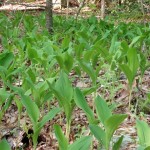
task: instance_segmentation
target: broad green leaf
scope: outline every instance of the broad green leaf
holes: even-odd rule
[[[122,41],[121,44],[122,49],[121,49],[123,54],[126,54],[129,48],[128,43],[126,41]]]
[[[93,93],[95,90],[96,92],[96,87],[92,87],[88,88],[84,88],[82,92],[83,92],[84,95],[87,95]]]
[[[106,41],[104,40],[100,40],[96,42],[93,47],[94,50],[98,51],[103,58],[110,63],[111,63],[112,59],[112,57],[113,55],[109,53],[108,49],[106,47]]]
[[[73,144],[69,145],[68,150],[90,150],[90,148],[92,141],[92,137],[90,136],[84,136],[86,137],[82,137],[74,142]]]
[[[63,39],[62,44],[62,48],[65,49],[69,47],[70,42],[70,38],[71,37],[67,36]]]
[[[73,66],[73,57],[70,53],[69,55],[67,51],[65,54],[64,61],[65,69],[69,72],[70,72]]]
[[[59,150],[67,150],[68,148],[68,141],[63,132],[62,131],[61,127],[58,125],[54,125],[54,129],[56,137],[58,141],[59,146]]]
[[[29,96],[23,95],[21,95],[21,100],[27,111],[27,113],[29,116],[33,124],[36,124],[39,118],[40,114],[38,107],[35,102],[32,101]]]
[[[150,146],[149,146],[144,149],[145,150],[150,150]]]
[[[64,67],[64,63],[63,56],[62,55],[59,55],[55,56],[55,57],[61,69],[65,68]]]
[[[105,123],[106,137],[107,143],[106,141],[108,148],[110,143],[110,142],[114,132],[116,131],[119,126],[124,120],[127,116],[126,114],[117,114],[113,115],[107,119]]]
[[[127,78],[129,83],[131,89],[134,79],[134,74],[133,73],[128,66],[129,65],[123,64],[121,65],[119,65],[122,71],[123,71]]]
[[[96,77],[95,72],[91,64],[87,62],[81,61],[79,61],[79,64],[84,71],[89,75],[94,85],[96,84]]]
[[[47,123],[48,121],[53,119],[56,115],[57,114],[62,110],[59,108],[54,108],[48,112],[42,119],[38,124],[38,127],[41,128],[45,125],[46,121]]]
[[[5,102],[5,103],[0,111],[0,120],[1,118],[2,117],[4,112],[9,108],[12,103],[13,98],[13,94],[11,94]]]
[[[73,68],[76,73],[80,78],[81,75],[81,70],[79,66],[76,66]]]
[[[90,124],[89,127],[91,131],[98,141],[102,143],[102,144],[106,149],[106,134],[104,130],[98,126],[96,125]]]
[[[11,150],[11,148],[9,144],[6,139],[2,139],[0,142],[0,150]]]
[[[147,123],[143,121],[137,120],[136,122],[137,132],[139,140],[140,145],[146,147],[150,146],[150,139],[149,141],[150,137],[150,128]]]
[[[131,47],[141,39],[141,36],[138,36],[134,37],[130,45],[128,46]]]
[[[90,123],[94,123],[95,121],[94,113],[93,112],[87,103],[85,98],[84,97],[84,96],[79,88],[75,88],[74,95],[74,99],[77,106],[83,110],[86,114]]]
[[[6,78],[7,80],[10,76],[10,79],[13,75],[17,75],[17,73],[22,73],[23,69],[22,68],[18,68],[14,70],[14,69],[13,67],[13,71],[10,69],[7,70],[7,76]]]
[[[84,61],[89,62],[91,58],[94,53],[94,50],[87,50],[89,51],[85,51],[85,53],[83,57],[84,57]]]
[[[71,114],[73,110],[72,105],[71,107],[71,102],[67,100],[63,97],[59,91],[58,91],[51,85],[49,81],[47,81],[48,84],[54,95],[57,97],[60,107],[63,107],[65,113],[67,118],[67,122],[68,121],[71,119]]]
[[[137,150],[145,150],[145,147],[143,146],[138,146]],[[148,148],[148,150],[149,150],[149,149]]]
[[[109,51],[111,53],[115,53],[116,47],[117,38],[117,34],[116,34],[112,37],[111,44]]]
[[[85,48],[85,44],[84,43],[80,43],[80,44],[74,46],[77,60],[80,60],[82,56],[83,52],[83,51]]]
[[[93,55],[91,60],[92,66],[94,69],[95,67],[97,71],[97,68],[99,68],[103,62],[101,61],[100,63],[99,59],[101,58],[100,53],[100,51],[96,51],[92,50],[94,51],[94,55]],[[100,69],[99,70],[100,72]],[[97,78],[97,75],[96,76]]]
[[[113,148],[113,150],[118,150],[122,147],[121,146],[123,140],[123,136],[121,136],[118,140],[118,141],[114,143]]]
[[[28,43],[27,52],[28,58],[32,60],[35,60],[39,58],[37,51],[33,48],[35,47],[33,47],[29,44]]]
[[[36,77],[35,73],[32,68],[29,68],[27,71],[27,73],[34,84],[36,81]]]
[[[128,51],[127,55],[128,63],[128,67],[129,67],[131,71],[133,76],[135,76],[137,72],[137,70],[139,66],[139,61],[136,49],[134,48],[130,48]]]
[[[1,73],[6,73],[7,71],[6,67],[2,66],[0,66],[0,73],[3,72]]]
[[[99,119],[103,124],[105,127],[105,122],[108,118],[112,116],[111,110],[109,108],[106,102],[107,101],[104,101],[99,95],[95,100],[96,112],[97,114]]]
[[[67,100],[69,103],[72,99],[73,93],[73,89],[70,81],[67,75],[64,71],[61,71],[60,76],[60,77],[57,81],[55,86],[55,90],[60,94],[64,101]]]
[[[4,66],[4,67],[8,68],[12,61],[13,61],[14,57],[13,53],[11,52],[8,52],[0,54],[0,66]]]
[[[0,91],[0,104],[4,103],[6,99],[10,96],[10,93],[3,88],[1,88]]]

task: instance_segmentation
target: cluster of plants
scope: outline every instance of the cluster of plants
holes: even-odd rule
[[[45,28],[45,14],[41,13],[38,17],[30,14],[14,13],[7,15],[0,13],[0,32],[2,39],[2,43],[3,49],[0,54],[0,121],[12,103],[15,103],[18,109],[18,118],[20,118],[24,108],[31,121],[33,132],[31,135],[34,149],[36,149],[38,136],[41,130],[46,123],[54,118],[57,114],[64,113],[66,118],[65,133],[59,124],[55,124],[53,128],[59,145],[59,149],[64,150],[83,150],[92,149],[94,137],[99,141],[99,148],[103,148],[107,150],[111,148],[115,150],[119,149],[123,140],[123,136],[120,136],[117,140],[113,140],[113,135],[123,121],[127,118],[127,114],[114,114],[112,108],[113,102],[113,95],[110,99],[109,104],[104,98],[104,93],[98,93],[99,87],[106,87],[114,95],[112,87],[114,82],[117,82],[122,72],[128,81],[129,97],[129,109],[131,109],[131,97],[133,89],[133,84],[136,76],[139,75],[139,82],[141,82],[145,71],[149,68],[149,63],[148,59],[150,48],[150,23],[145,25],[132,23],[127,24],[123,23],[116,24],[98,20],[93,16],[89,18],[76,21],[71,17],[67,19],[61,16],[54,16],[54,34],[50,36]],[[87,118],[89,126],[88,127],[90,132],[88,136],[81,136],[75,140],[72,144],[68,143],[73,115],[73,110],[78,107],[83,110]],[[137,119],[136,126],[139,139],[138,146],[140,150],[149,149],[150,143],[149,139],[150,133],[150,128],[146,122]],[[81,87],[76,87],[73,83],[80,81],[84,83],[88,75],[88,86],[83,88]],[[9,143],[3,138],[0,143],[0,149],[10,149]],[[114,75],[106,76],[101,77],[99,72],[106,69]],[[86,98],[90,94],[93,106],[92,110]],[[51,105],[51,101],[58,101],[57,107]],[[149,98],[147,98],[146,104],[149,104]],[[43,112],[44,107],[48,110]]]

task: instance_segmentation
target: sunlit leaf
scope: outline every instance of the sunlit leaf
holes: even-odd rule
[[[84,96],[79,88],[75,88],[74,97],[75,102],[76,104],[79,108],[83,109],[83,110],[86,114],[90,123],[94,123],[95,121],[94,113],[93,112],[87,103],[87,102]]]
[[[54,125],[54,128],[55,134],[59,144],[59,149],[62,150],[67,150],[68,148],[68,141],[63,132],[62,131],[61,127],[58,125]]]
[[[92,137],[90,136],[84,136],[86,137],[82,137],[73,143],[74,144],[69,145],[69,146],[68,150],[89,150],[91,145],[92,139]]]
[[[96,125],[90,124],[89,127],[91,131],[97,139],[98,141],[102,143],[102,146],[103,144],[106,148],[106,134],[104,130],[100,127]]]
[[[106,142],[109,148],[109,146],[110,142],[114,132],[116,131],[119,126],[124,120],[127,116],[126,114],[116,114],[114,115],[113,115],[106,120],[105,124],[106,134],[106,138],[107,142]]]
[[[100,121],[104,124],[102,125],[105,125],[105,121],[111,116],[112,116],[111,110],[109,108],[106,102],[107,101],[104,101],[99,95],[95,100],[96,112]]]
[[[39,119],[40,113],[38,107],[35,102],[32,101],[30,97],[25,95],[21,95],[21,100],[26,109],[29,116],[33,124],[37,123],[38,119]]]
[[[122,136],[116,141],[118,142],[115,142],[113,146],[113,150],[118,150],[122,147],[121,146],[123,139],[124,136]]]
[[[11,148],[7,141],[5,140],[7,139],[2,139],[0,142],[0,150],[11,150]]]
[[[147,123],[143,121],[137,120],[136,122],[137,132],[139,140],[140,145],[146,147],[150,146],[150,139],[149,141],[150,137],[150,128]]]

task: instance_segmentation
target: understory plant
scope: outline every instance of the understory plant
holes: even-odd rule
[[[112,147],[113,150],[115,150],[120,149],[123,138],[123,136],[122,136],[117,139],[119,140],[114,142],[113,139],[113,135],[114,133],[122,122],[127,118],[127,115],[125,114],[112,114],[112,113],[106,102],[102,98],[98,96],[95,100],[96,113],[100,122],[101,126],[96,125],[94,124],[90,124],[89,127],[91,131],[98,140],[103,147],[105,147],[106,150],[108,150]],[[112,146],[111,144],[112,141]]]
[[[35,102],[34,103],[30,97],[25,95],[21,95],[21,101],[23,105],[24,106],[25,106],[27,113],[30,118],[31,122],[33,126],[33,134],[31,135],[33,142],[34,149],[36,149],[38,136],[41,130],[45,124],[46,123],[50,120],[52,120],[55,116],[55,115],[59,113],[61,109],[56,107],[57,108],[54,108],[47,113],[46,115],[41,118],[40,117],[40,111],[38,107]]]
[[[118,82],[120,71],[124,73],[126,77],[124,81],[128,80],[129,106],[130,107],[134,82],[137,75],[143,77],[145,71],[150,65],[146,58],[149,58],[150,32],[149,24],[144,25],[132,23],[109,23],[108,20],[99,20],[94,16],[75,22],[73,17],[69,17],[66,21],[63,16],[54,16],[54,22],[55,26],[53,36],[49,35],[45,28],[45,12],[37,17],[27,13],[21,14],[19,13],[7,15],[0,13],[0,36],[2,37],[0,40],[0,121],[5,114],[10,106],[15,102],[17,106],[20,119],[25,106],[26,112],[31,121],[33,133],[31,134],[34,149],[36,149],[38,136],[45,123],[52,120],[62,109],[65,115],[64,120],[66,119],[66,132],[59,124],[54,125],[54,130],[60,150],[85,150],[92,149],[92,143],[95,137],[99,142],[98,148],[103,148],[107,150],[111,149],[116,150],[120,149],[123,138],[122,134],[116,141],[113,137],[120,124],[124,121],[127,115],[123,114],[114,114],[104,99],[97,95],[101,87],[106,88],[107,91],[113,93],[110,98],[109,93],[107,98],[113,100],[114,96],[119,86],[115,84],[111,87],[114,92],[108,87],[111,83],[114,76],[106,70],[112,69]],[[89,135],[74,139],[70,145],[70,134],[73,111],[76,106],[82,109],[86,115],[89,129]],[[149,127],[147,123],[137,120],[136,126],[139,139],[139,150],[148,150],[150,145],[149,140]],[[10,149],[8,144],[4,138],[0,143],[0,149]],[[73,87],[73,85],[77,85],[80,80],[83,84],[87,81],[87,87],[83,88]],[[58,101],[59,107],[50,106],[51,100]],[[92,109],[86,98],[87,95],[91,97],[92,105]],[[148,108],[149,99],[143,104],[143,108]],[[48,106],[48,112],[46,115],[44,110],[45,107]],[[106,72],[111,76],[107,81]],[[108,82],[107,87],[102,84]],[[102,90],[100,95],[104,94]],[[99,79],[103,81],[101,83]]]
[[[58,125],[54,125],[54,129],[56,137],[58,141],[59,147],[60,150],[82,150],[80,149],[85,150],[91,149],[90,148],[92,141],[92,136],[85,136],[78,138],[80,139],[75,139],[77,140],[73,142],[75,143],[69,144],[68,138],[64,135],[64,134],[60,126]]]
[[[150,139],[149,141],[150,135],[150,128],[148,124],[144,121],[142,121],[138,119],[137,118],[136,125],[137,131],[139,142],[138,150],[149,150],[150,148]]]
[[[9,144],[6,139],[2,139],[0,142],[0,149],[7,150],[11,150],[11,148]]]
[[[88,105],[86,100],[83,95],[81,90],[78,88],[76,88],[75,91],[75,101],[78,107],[82,109],[85,113],[88,119],[90,124],[89,127],[91,131],[91,132],[98,140],[103,147],[107,150],[109,150],[112,146],[114,150],[115,149],[119,149],[120,148],[123,137],[121,136],[118,140],[117,142],[113,143],[113,146],[110,145],[111,141],[112,143],[112,138],[114,133],[127,116],[126,114],[112,114],[111,110],[108,106],[106,102],[99,96],[97,96],[94,102],[96,109],[96,113],[98,117],[98,119],[95,119],[94,114],[90,107]]]
[[[56,97],[58,101],[60,107],[62,107],[65,113],[66,119],[66,136],[69,140],[70,129],[72,113],[74,108],[73,93],[73,88],[69,79],[68,75],[62,70],[60,73],[60,77],[59,78],[56,82],[51,84],[52,83],[48,82],[49,86],[53,93]]]

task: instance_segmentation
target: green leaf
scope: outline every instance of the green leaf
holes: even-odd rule
[[[128,43],[126,41],[122,41],[121,43],[122,51],[123,54],[126,54],[129,48]]]
[[[68,150],[90,150],[91,143],[92,141],[92,137],[90,136],[84,136],[86,137],[82,137],[73,143],[74,144],[69,145]]]
[[[107,119],[109,120],[106,120],[105,125],[106,134],[106,138],[107,142],[105,143],[107,143],[107,147],[109,147],[110,142],[114,132],[116,131],[118,127],[124,120],[127,116],[126,114],[114,114],[116,115],[112,115],[112,116]]]
[[[70,72],[73,66],[73,57],[70,53],[69,55],[67,51],[65,54],[64,61],[65,69],[69,72]]]
[[[39,118],[40,114],[38,107],[35,102],[32,101],[29,96],[23,95],[21,95],[21,100],[26,109],[29,116],[33,124],[36,124]]]
[[[130,45],[128,46],[131,47],[141,39],[141,36],[138,36],[134,37]]]
[[[54,125],[54,128],[55,134],[59,144],[59,150],[67,150],[68,148],[68,141],[63,132],[62,131],[61,127],[58,125]]]
[[[110,117],[112,116],[111,110],[109,108],[106,102],[107,101],[104,101],[99,95],[95,100],[96,112],[100,121],[104,124],[102,125],[105,125],[105,121]]]
[[[111,44],[109,51],[110,53],[114,53],[116,49],[117,36],[117,34],[116,34],[112,37]]]
[[[0,142],[0,150],[11,150],[11,148],[9,144],[6,139],[2,139]]]
[[[39,58],[37,51],[33,48],[35,47],[32,47],[29,43],[27,49],[28,58],[32,60],[35,60]]]
[[[150,137],[150,128],[147,123],[143,121],[137,120],[136,122],[137,132],[139,140],[140,145],[146,147],[150,146],[150,139],[149,141]]]
[[[65,49],[69,47],[70,42],[70,38],[71,37],[67,36],[63,39],[62,44],[62,48]]]
[[[46,114],[38,124],[38,127],[41,128],[45,125],[46,121],[47,123],[48,121],[53,119],[56,115],[57,114],[62,110],[59,108],[53,108],[51,111]]]
[[[128,65],[131,71],[133,76],[135,76],[137,72],[137,70],[139,66],[139,62],[137,52],[135,48],[131,48],[128,50],[127,57],[128,61]]]
[[[76,66],[73,68],[76,73],[80,78],[81,75],[81,70],[79,66]]]
[[[89,75],[94,85],[96,84],[96,77],[95,72],[91,64],[87,62],[81,61],[79,61],[79,64],[84,71]]]
[[[95,121],[94,113],[93,112],[87,103],[85,98],[84,97],[84,96],[79,88],[75,88],[74,97],[75,102],[77,106],[83,110],[86,114],[90,123],[94,123]]]
[[[10,96],[10,93],[3,88],[1,88],[0,91],[0,104],[4,103],[6,99]]]
[[[134,74],[133,73],[128,66],[129,65],[123,64],[121,65],[119,65],[122,71],[123,71],[127,78],[129,83],[131,89],[134,79]]]
[[[70,81],[66,73],[63,72],[65,71],[61,71],[60,76],[60,77],[56,83],[55,88],[56,91],[60,94],[63,99],[63,101],[66,100],[69,102],[72,100],[73,93],[73,89]]]
[[[65,68],[64,67],[64,63],[63,56],[62,55],[59,55],[55,56],[55,57],[61,69]]]
[[[98,126],[96,125],[90,124],[89,127],[91,131],[98,141],[102,143],[102,144],[106,149],[106,134],[104,130]]]
[[[94,92],[95,90],[96,92],[96,87],[92,87],[88,88],[84,88],[82,92],[83,92],[84,95],[88,95]]]
[[[118,141],[114,143],[113,148],[113,150],[118,150],[122,147],[121,146],[123,139],[124,136],[121,136],[118,140]]]
[[[149,146],[144,149],[145,150],[150,150],[150,146]]]
[[[71,118],[71,114],[73,110],[72,105],[70,104],[72,104],[70,100],[69,102],[67,98],[66,100],[64,96],[63,96],[61,91],[57,91],[53,85],[52,86],[48,80],[47,82],[54,95],[57,97],[60,107],[64,107],[63,108],[68,122]]]
[[[35,73],[32,68],[29,68],[27,71],[27,73],[34,84],[36,81],[36,77]]]
[[[0,54],[0,66],[4,66],[4,67],[8,68],[12,61],[13,61],[14,57],[13,53],[11,52],[8,52]]]
[[[4,113],[10,106],[12,103],[12,102],[14,95],[12,93],[5,102],[5,103],[0,111],[0,120],[1,120]]]
[[[84,61],[89,62],[91,58],[94,53],[94,50],[87,50],[89,51],[85,51],[85,53],[83,57],[84,57]]]

